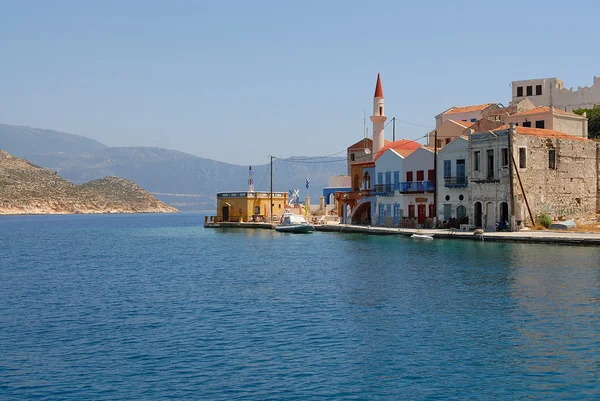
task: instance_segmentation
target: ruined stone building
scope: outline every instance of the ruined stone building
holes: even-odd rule
[[[469,202],[469,221],[476,226],[489,230],[494,230],[497,221],[508,221],[514,229],[516,222],[529,226],[543,212],[549,214],[554,220],[587,217],[598,211],[598,174],[599,148],[597,143],[588,139],[553,130],[516,126],[505,126],[493,131],[473,133],[469,136],[468,196]]]
[[[513,102],[527,97],[535,106],[548,106],[558,108],[567,111],[572,111],[579,108],[592,108],[600,104],[600,77],[594,77],[592,87],[578,87],[576,91],[573,88],[565,89],[563,81],[557,78],[534,79],[530,80],[512,81],[512,98]]]

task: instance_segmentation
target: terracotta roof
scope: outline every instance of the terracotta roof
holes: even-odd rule
[[[377,78],[375,93],[374,96],[376,98],[382,98],[384,97],[381,84],[380,76],[379,72]]]
[[[533,115],[538,114],[547,113],[551,112],[551,107],[544,106],[540,106],[532,109],[511,115],[512,116],[518,116]],[[554,113],[559,114],[574,116],[578,116],[577,114],[570,112],[565,111],[560,109],[554,108]]]
[[[474,124],[475,124],[475,122],[471,122],[454,120],[447,120],[462,126],[465,128],[468,128]]]
[[[374,160],[377,160],[384,153],[389,149],[392,149],[399,154],[404,157],[408,156],[410,154],[415,150],[423,145],[415,141],[403,139],[397,141],[386,144],[375,156]]]
[[[483,110],[484,109],[494,104],[495,103],[486,103],[486,104],[458,107],[453,107],[446,111],[442,113],[442,115],[446,115],[453,114],[470,112]]]
[[[579,137],[565,133],[553,130],[516,126],[515,128],[518,134],[533,135],[548,138],[553,138],[571,140],[588,141],[588,142],[592,140],[585,138]],[[494,132],[506,130],[511,127],[508,125],[504,125],[493,130]]]

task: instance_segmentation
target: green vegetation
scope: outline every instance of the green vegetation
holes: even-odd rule
[[[549,215],[542,211],[538,217],[538,224],[546,228],[549,228],[552,223],[552,219]]]
[[[588,123],[588,137],[591,139],[600,139],[600,106],[596,106],[595,108],[591,109],[584,109],[580,108],[573,111],[575,114],[582,115],[584,112],[587,113]]]

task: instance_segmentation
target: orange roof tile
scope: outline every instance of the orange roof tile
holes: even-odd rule
[[[374,96],[376,98],[382,98],[384,97],[381,84],[380,76],[379,72],[377,78],[375,93]]]
[[[518,113],[513,114],[512,116],[521,116],[538,114],[547,113],[551,112],[551,107],[544,106],[540,106],[529,110]],[[573,116],[577,116],[577,114],[559,109],[555,108],[554,111],[556,114],[560,114]]]
[[[447,120],[453,122],[464,127],[464,128],[468,128],[474,124],[475,124],[475,122],[471,122],[454,120]]]
[[[397,141],[386,144],[375,156],[374,160],[376,160],[388,150],[393,149],[397,153],[404,157],[408,156],[408,155],[423,145],[415,141],[403,139]]]
[[[475,105],[471,106],[455,107],[453,107],[441,114],[446,115],[453,114],[470,112],[483,110],[484,109],[495,103],[487,103],[485,104]]]
[[[565,139],[569,140],[592,141],[588,139],[553,130],[536,128],[517,126],[515,128],[518,134],[532,135],[549,138]],[[508,125],[504,125],[493,130],[494,132],[506,130],[511,127]]]

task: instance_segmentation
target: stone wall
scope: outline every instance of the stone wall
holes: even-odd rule
[[[544,137],[535,135],[527,135],[515,134],[514,139],[513,154],[518,168],[515,172],[515,193],[517,213],[525,222],[530,223],[523,193],[524,192],[527,197],[534,219],[542,212],[546,212],[555,219],[583,218],[596,213],[597,209],[598,172],[597,149],[597,144],[593,141]],[[520,168],[519,156],[521,147],[526,149],[526,168]],[[555,150],[555,169],[549,167],[549,155],[551,150]],[[517,171],[523,185],[523,192],[518,181]]]

